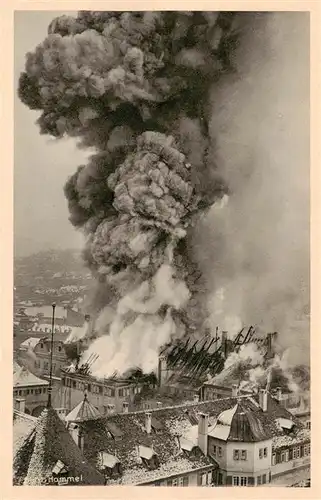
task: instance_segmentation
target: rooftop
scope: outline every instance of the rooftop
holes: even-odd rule
[[[48,479],[53,477],[58,463],[61,464],[69,476],[76,477],[82,475],[82,484],[86,485],[104,484],[104,478],[98,471],[87,463],[82,455],[80,450],[75,443],[54,409],[48,406],[42,413],[38,419],[35,426],[16,450],[13,463],[13,485],[29,485],[33,486],[45,484]],[[73,484],[67,482],[63,484]]]
[[[296,419],[272,397],[268,396],[267,412],[263,412],[258,403],[258,398],[245,396],[235,398],[230,397],[209,402],[187,403],[177,406],[150,410],[151,418],[151,433],[146,432],[146,411],[141,411],[130,413],[115,414],[92,421],[86,421],[81,425],[85,436],[84,455],[93,465],[97,465],[99,456],[102,452],[117,457],[122,467],[123,472],[120,477],[111,479],[112,484],[137,484],[160,479],[166,475],[184,472],[203,467],[210,466],[215,467],[215,462],[209,457],[205,457],[197,447],[199,453],[189,454],[189,450],[193,450],[197,446],[198,424],[199,413],[205,413],[209,415],[209,435],[217,425],[229,427],[226,435],[217,438],[225,440],[259,441],[271,438],[276,438],[285,434],[284,430],[276,423],[276,418],[292,419],[295,425],[291,431],[290,439],[294,440],[302,438],[302,423]],[[146,447],[153,450],[159,461],[159,466],[151,470],[145,464],[139,452],[139,447]]]
[[[38,336],[37,338],[33,337],[29,337],[29,338],[22,342],[19,347],[21,350],[21,348],[26,349],[34,349],[39,342],[40,342],[40,338]]]
[[[64,419],[68,422],[82,422],[88,420],[93,420],[98,418],[102,418],[102,416],[95,406],[92,405],[88,400],[86,396],[85,396],[84,400],[79,403]]]
[[[16,362],[14,362],[13,367],[13,388],[19,387],[38,386],[46,386],[50,383],[45,380],[39,378],[32,373],[26,368],[21,366]]]
[[[16,451],[22,444],[26,438],[29,433],[34,429],[37,421],[37,418],[14,409],[13,414],[13,454],[15,455]]]

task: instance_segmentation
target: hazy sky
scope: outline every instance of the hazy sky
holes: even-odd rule
[[[15,250],[17,255],[26,254],[39,250],[55,247],[66,248],[81,246],[81,235],[75,231],[68,220],[68,208],[63,192],[63,187],[68,176],[73,173],[78,165],[84,163],[85,153],[78,150],[72,140],[55,141],[49,137],[40,135],[38,127],[35,122],[40,113],[30,110],[21,103],[16,94],[15,101],[15,133],[14,212]],[[45,38],[48,25],[53,18],[67,12],[17,11],[15,15],[15,85],[16,89],[20,73],[24,68],[25,56],[26,52],[31,51]]]

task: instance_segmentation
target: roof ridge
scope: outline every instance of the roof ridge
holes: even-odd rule
[[[159,412],[164,410],[184,408],[185,407],[195,407],[199,406],[203,404],[217,402],[217,401],[236,400],[240,398],[249,398],[249,395],[241,395],[236,397],[229,396],[224,398],[219,398],[214,400],[210,400],[195,402],[188,402],[182,403],[177,405],[165,406],[158,408],[147,409],[124,413],[122,412],[112,414],[108,416],[104,416],[106,419],[115,415],[128,415],[143,414],[147,412],[150,413],[154,413]]]

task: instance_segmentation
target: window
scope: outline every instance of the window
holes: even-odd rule
[[[239,477],[237,476],[233,476],[233,486],[239,486]]]
[[[207,484],[207,474],[205,473],[204,472],[201,476],[201,485],[204,486]]]
[[[257,484],[258,486],[262,484],[261,476],[258,476],[257,479]]]
[[[276,463],[276,454],[273,454],[272,457],[272,465],[275,465]]]
[[[217,451],[217,447],[215,444],[213,447],[213,455],[216,456]]]
[[[262,484],[266,484],[266,475],[265,473],[262,477]]]
[[[183,479],[183,486],[186,486],[184,487],[188,486],[189,482],[189,480],[188,476],[184,476]]]
[[[219,446],[218,449],[218,457],[222,457],[222,447]]]
[[[178,479],[176,478],[172,480],[172,486],[176,487],[177,485],[178,487]]]
[[[43,343],[40,343],[40,347],[42,350],[44,346]]]
[[[233,459],[235,460],[239,460],[239,450],[234,450],[233,455]]]
[[[241,450],[241,460],[247,460],[247,451],[245,450]]]
[[[19,397],[20,396],[22,395],[22,391],[20,389],[18,392]]]
[[[265,459],[268,455],[268,450],[266,446],[264,449],[264,454],[263,452]]]
[[[58,348],[59,353],[62,349],[60,345],[59,344]]]
[[[306,423],[306,428],[310,430],[311,428],[311,423],[312,422],[308,421]]]
[[[29,391],[28,388],[25,392],[26,395],[29,395]]]
[[[263,457],[263,448],[260,448],[259,451],[259,459],[262,459]]]
[[[30,389],[30,394],[33,394],[33,389]]]
[[[222,485],[223,483],[223,477],[222,473],[218,473],[218,485]]]
[[[295,447],[297,448],[293,448],[293,459],[301,458],[300,457],[300,447]]]
[[[119,397],[123,397],[124,393],[123,395],[124,391],[123,389],[119,389]]]
[[[281,451],[281,463],[282,463],[286,461],[286,455],[284,450],[282,453]]]
[[[111,389],[110,392],[111,397],[115,397],[115,389]]]
[[[289,450],[286,450],[285,453],[285,462],[288,462],[289,460]]]
[[[178,479],[178,484],[180,487],[183,486],[183,477],[182,477]]]
[[[240,485],[243,486],[247,486],[247,477],[241,477],[240,480]]]
[[[304,445],[303,452],[304,456],[306,456],[310,455],[310,444],[306,444],[308,445]]]

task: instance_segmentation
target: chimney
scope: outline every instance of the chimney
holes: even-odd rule
[[[199,401],[199,395],[198,394],[194,394],[194,397],[193,398],[195,403],[198,403]]]
[[[18,398],[15,400],[15,404],[16,410],[17,410],[23,413],[25,413],[25,399],[23,398]]]
[[[124,401],[123,404],[123,413],[128,413],[129,407],[129,403]]]
[[[282,399],[282,391],[281,387],[277,387],[276,390],[276,398],[280,403]]]
[[[79,427],[78,434],[78,446],[83,454],[84,451],[84,436]]]
[[[66,416],[68,412],[68,409],[66,408],[58,408],[56,409],[55,409],[59,417],[62,421],[64,421]]]
[[[113,413],[114,413],[115,407],[113,404],[108,404],[107,407],[107,415],[109,415]]]
[[[166,360],[165,356],[159,356],[158,365],[158,377],[157,375],[158,383],[158,387],[161,387],[163,382],[162,377],[162,372],[166,370]]]
[[[151,420],[152,414],[150,412],[146,412],[145,415],[145,429],[147,434],[150,434],[151,432]]]
[[[201,413],[199,414],[198,433],[198,445],[201,450],[204,454],[206,456],[207,456],[208,446],[208,427],[209,415],[207,414]]]
[[[237,384],[233,384],[232,387],[232,397],[237,397],[238,395],[238,388]]]
[[[222,340],[221,338],[222,346],[222,350],[224,359],[226,359],[228,355],[227,348],[227,331],[222,331]]]
[[[265,412],[267,411],[267,391],[264,389],[260,389],[259,394],[259,404],[262,410]]]

